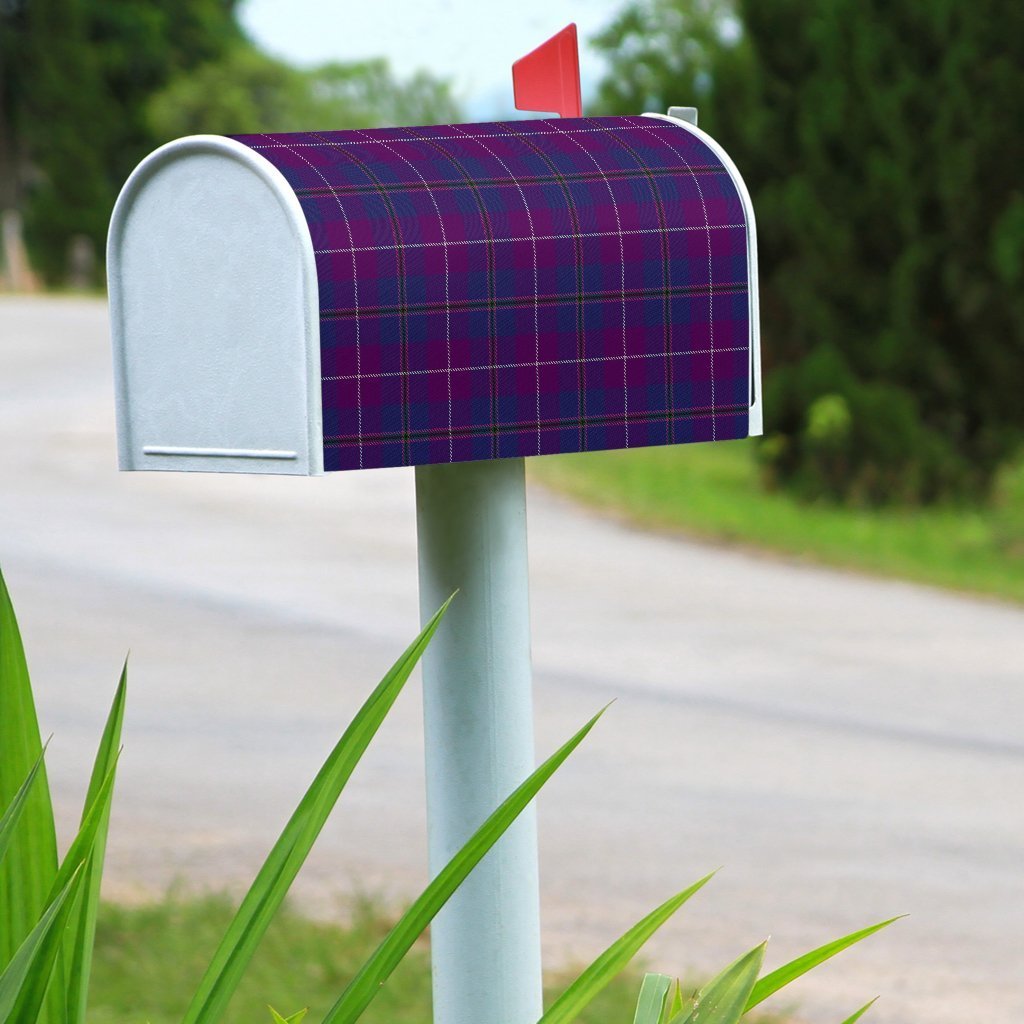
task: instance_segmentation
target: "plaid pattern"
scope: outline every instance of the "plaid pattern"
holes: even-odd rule
[[[750,336],[746,228],[741,200],[725,168],[700,138],[672,123],[644,117],[613,117],[235,137],[277,166],[295,191],[309,224],[319,276],[325,469],[334,470],[471,460],[745,437],[748,431]]]

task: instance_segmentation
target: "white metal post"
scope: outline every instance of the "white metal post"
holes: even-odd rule
[[[429,860],[434,875],[493,810],[534,768],[524,459],[417,466],[416,479],[421,618],[426,621],[455,589],[460,590],[423,660]],[[434,1024],[535,1024],[542,1011],[538,865],[535,815],[532,806],[516,821],[435,919],[432,929]]]

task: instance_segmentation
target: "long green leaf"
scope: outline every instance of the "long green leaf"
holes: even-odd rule
[[[68,881],[91,857],[95,849],[102,824],[109,812],[116,773],[116,762],[111,767],[102,782],[95,799],[85,814],[81,827],[72,842],[59,867],[52,891],[49,895],[52,900]]]
[[[15,953],[0,977],[0,1024],[5,1024],[11,1018],[12,1012],[16,1012],[15,1024],[34,1024],[38,1017],[43,997],[58,954],[65,927],[81,885],[82,875],[79,870],[69,881],[53,902],[46,908],[37,923]]]
[[[308,1012],[308,1008],[300,1010],[286,1018],[280,1015],[273,1007],[269,1007],[272,1018],[273,1024],[301,1024]]]
[[[111,799],[103,800],[105,780],[113,773],[119,754],[127,688],[127,659],[123,666],[119,681],[95,758],[80,825],[84,828],[91,812],[98,805],[101,809],[91,854],[86,864],[81,898],[68,931],[65,949],[65,961],[67,965],[67,1018],[70,1024],[85,1024],[89,985],[109,821]]]
[[[95,848],[101,825],[108,817],[116,767],[112,767],[103,781],[95,800],[86,815],[82,825],[61,863],[49,899],[54,902],[74,877],[84,881],[85,868]],[[64,934],[64,929],[54,954],[61,983],[49,985],[51,971],[35,973],[27,982],[16,1012],[18,1021],[35,1022],[39,1007],[43,1007],[48,985],[51,995],[46,1004],[47,1012],[67,1014],[67,993],[62,945]]]
[[[260,870],[213,957],[185,1014],[183,1024],[211,1024],[219,1019],[270,923],[361,757],[389,711],[437,628],[450,602],[449,598],[386,675],[359,711],[315,778]]]
[[[634,1024],[661,1024],[667,996],[673,979],[666,975],[654,973],[646,973],[643,979],[635,1013]]]
[[[849,1017],[842,1024],[856,1024],[864,1015],[877,1001],[878,997],[875,997]]]
[[[41,753],[8,807],[0,818],[0,863],[5,856],[16,826],[24,809],[33,784],[43,763],[44,754]]]
[[[673,1024],[736,1024],[744,1013],[748,998],[757,978],[763,959],[766,943],[762,943],[735,961],[698,992],[691,1007],[685,1017],[674,1019]]]
[[[360,969],[338,1000],[325,1016],[323,1024],[352,1024],[363,1012],[419,936],[456,889],[535,796],[540,789],[591,730],[604,711],[595,716],[524,781],[489,817],[426,887]]]
[[[746,1010],[750,1010],[791,982],[837,954],[895,922],[901,917],[895,917],[854,932],[817,948],[797,958],[766,975],[758,981],[752,992]]]
[[[544,1014],[537,1024],[566,1024],[574,1019],[597,994],[624,968],[646,942],[672,915],[713,877],[713,873],[706,876],[662,904],[623,934],[575,979]]]
[[[666,1012],[666,1019],[671,1020],[683,1011],[684,1002],[681,982],[677,979],[674,987],[673,994]]]
[[[0,866],[0,964],[7,964],[36,924],[47,905],[47,900],[57,869],[57,847],[51,801],[44,764],[25,802],[19,824]],[[8,807],[43,752],[24,650],[16,618],[2,573],[0,573],[0,752],[0,806]],[[56,1008],[41,1024],[62,1024]]]

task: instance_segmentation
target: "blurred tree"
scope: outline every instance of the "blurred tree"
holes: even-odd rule
[[[0,0],[0,209],[22,209],[34,266],[52,283],[66,279],[71,239],[87,238],[101,252],[110,211],[119,188],[136,163],[154,146],[171,138],[195,132],[222,133],[450,122],[461,118],[446,83],[421,72],[399,83],[383,60],[327,65],[304,72],[262,53],[245,39],[234,17],[239,0]]]
[[[632,4],[597,41],[612,63],[598,100],[604,111],[621,112],[694,102],[701,106],[701,122],[731,151],[751,189],[758,221],[765,358],[771,370],[766,395],[768,436],[761,450],[770,475],[811,496],[823,494],[857,501],[918,500],[987,492],[996,469],[1024,438],[1024,405],[1018,397],[1024,368],[1024,139],[1019,130],[1024,99],[1024,6],[1004,0],[814,0],[653,0]]]
[[[177,76],[149,99],[147,116],[152,136],[161,143],[189,134],[239,134],[248,130],[280,131],[299,123],[308,123],[309,90],[302,72],[243,43],[232,47],[221,60],[209,62],[188,73]]]
[[[449,123],[463,119],[446,83],[420,71],[405,82],[396,82],[385,59],[342,64],[333,63],[307,70],[297,69],[244,44],[233,47],[227,56],[177,78],[152,98],[148,110],[151,130],[158,139],[165,140],[193,133],[237,134],[261,131],[272,132],[402,125]]]
[[[0,0],[0,205],[24,210],[30,252],[36,266],[48,280],[59,281],[65,276],[69,239],[85,235],[100,250],[113,200],[126,174],[152,144],[144,108],[150,95],[176,73],[211,59],[241,35],[233,17],[237,0]]]

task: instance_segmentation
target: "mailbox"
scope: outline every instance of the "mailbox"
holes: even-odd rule
[[[435,876],[494,808],[495,797],[519,786],[534,764],[524,456],[741,438],[762,432],[755,229],[750,199],[736,168],[719,145],[696,127],[693,110],[673,107],[668,115],[582,118],[575,25],[569,26],[513,65],[513,92],[519,109],[560,112],[562,119],[403,128],[184,138],[156,150],[132,173],[115,206],[107,248],[120,464],[123,469],[315,474],[333,470],[415,465],[421,614],[425,621],[457,588],[461,592],[423,656],[423,689],[430,869]],[[434,1021],[527,1024],[542,1015],[539,903],[535,822],[527,811],[431,924]]]
[[[335,470],[476,460],[738,438],[761,432],[755,227],[749,196],[732,161],[712,138],[682,118],[642,115],[365,130],[184,138],[156,150],[132,173],[115,206],[108,248],[121,469],[306,474]]]

